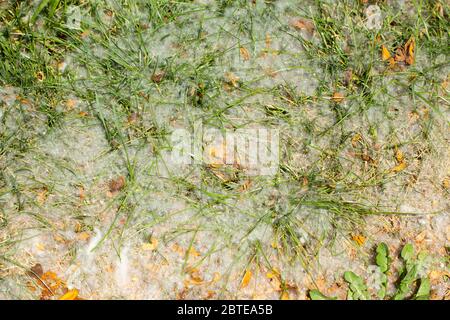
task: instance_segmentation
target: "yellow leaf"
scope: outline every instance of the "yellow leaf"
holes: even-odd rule
[[[149,244],[148,242],[143,244],[142,245],[142,249],[145,251],[153,251],[157,248],[158,244],[158,240],[155,238],[151,238]]]
[[[289,295],[287,291],[286,291],[282,292],[282,293],[280,297],[280,300],[290,300],[290,299]]]
[[[351,142],[352,146],[355,147],[357,146],[358,142],[362,140],[362,138],[361,134],[358,133],[356,134],[352,137]]]
[[[450,189],[450,177],[447,177],[443,180],[442,185],[445,189]]]
[[[406,161],[405,163],[404,161],[400,163],[393,168],[392,167],[391,171],[396,173],[404,170],[407,166]]]
[[[402,151],[401,150],[397,150],[395,154],[395,157],[398,163],[400,163],[404,162],[404,155]]]
[[[364,236],[360,235],[353,235],[352,238],[352,240],[356,242],[359,246],[361,246],[365,243],[366,239]]]
[[[389,64],[390,68],[393,68],[395,66],[396,62],[396,60],[392,57],[390,58],[389,59]]]
[[[242,58],[244,61],[248,61],[250,58],[250,54],[248,50],[244,47],[240,47],[240,54]]]
[[[90,234],[87,232],[82,232],[78,234],[77,237],[79,240],[84,241],[88,240],[90,238]]]
[[[74,289],[70,290],[58,299],[61,300],[75,300],[78,296],[78,291],[77,289]]]
[[[252,276],[252,272],[250,270],[246,270],[246,271],[243,277],[241,284],[241,288],[244,288],[248,286],[249,282],[250,281]]]
[[[210,283],[212,284],[218,282],[221,278],[221,277],[220,273],[216,272],[214,272],[214,274],[213,278]]]
[[[382,56],[382,60],[385,61],[390,59],[391,58],[391,54],[387,48],[386,48],[383,44],[381,48],[382,50],[381,52]]]

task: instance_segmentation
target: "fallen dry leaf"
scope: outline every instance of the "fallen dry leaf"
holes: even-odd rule
[[[39,205],[43,205],[47,199],[48,195],[48,189],[44,187],[38,193],[36,197],[36,199]]]
[[[406,162],[402,162],[400,163],[391,169],[392,172],[397,173],[404,170],[407,166],[407,163]]]
[[[394,58],[396,62],[403,62],[407,59],[406,58],[405,52],[403,48],[397,48],[396,53]]]
[[[57,300],[76,300],[78,296],[78,291],[77,289],[73,289],[68,291],[63,295]]]
[[[41,264],[38,263],[31,267],[29,273],[28,271],[28,275],[32,276],[33,277],[41,277],[43,273],[43,268]]]
[[[354,135],[351,140],[351,143],[354,148],[357,147],[358,143],[359,142],[363,139],[362,138],[361,134],[358,133]]]
[[[339,92],[334,92],[332,98],[331,98],[333,101],[337,103],[341,103],[345,98],[343,94]]]
[[[242,279],[241,284],[241,289],[247,287],[252,276],[252,272],[250,270],[246,270],[246,271]]]
[[[446,179],[445,177],[442,183],[442,186],[446,189],[450,189],[450,177],[446,177]]]
[[[159,242],[158,241],[156,238],[152,237],[151,237],[149,242],[143,244],[142,247],[143,250],[150,251],[156,250],[157,247]]]
[[[415,58],[415,41],[414,37],[412,37],[406,42],[405,47],[405,49],[404,50],[406,54],[405,61],[407,65],[411,65],[414,64]]]
[[[165,75],[165,72],[161,71],[157,72],[155,72],[151,77],[152,82],[156,83],[160,83],[163,79]]]
[[[65,103],[66,108],[69,110],[71,110],[77,106],[78,102],[77,100],[73,99],[68,99]]]
[[[386,48],[383,44],[381,48],[382,50],[381,52],[382,56],[382,60],[384,61],[388,60],[392,57],[391,54],[387,48]]]
[[[290,300],[290,299],[289,295],[287,291],[283,291],[280,297],[280,300]]]
[[[89,239],[90,238],[90,234],[87,232],[82,232],[78,234],[77,235],[77,239],[83,241],[85,241]]]
[[[238,87],[238,85],[239,77],[230,72],[226,72],[224,75],[225,81],[229,84],[230,84],[234,87]]]
[[[265,43],[266,49],[269,49],[271,45],[271,39],[270,34],[267,33],[265,37]]]
[[[200,253],[193,247],[192,246],[189,250],[189,254],[190,256],[199,257],[200,255]]]
[[[115,193],[123,189],[125,185],[125,177],[123,176],[121,176],[116,179],[111,180],[109,183],[109,190],[111,193]]]
[[[400,150],[396,150],[395,155],[395,157],[398,163],[400,163],[404,162],[405,159],[404,156],[403,152]]]
[[[240,47],[239,51],[241,56],[244,61],[248,61],[250,58],[250,54],[248,50],[244,47]]]
[[[250,186],[252,182],[251,180],[246,180],[241,186],[239,189],[240,192],[244,192],[244,191],[248,190],[248,189]]]
[[[299,18],[301,19],[297,19],[291,22],[291,26],[299,30],[306,30],[309,34],[313,34],[315,29],[314,23],[310,20]]]
[[[355,242],[360,246],[361,246],[365,243],[366,239],[364,236],[360,235],[352,235],[352,240]]]

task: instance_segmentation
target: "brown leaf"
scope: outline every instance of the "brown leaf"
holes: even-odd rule
[[[405,49],[404,50],[406,54],[405,61],[407,65],[411,65],[414,64],[415,58],[415,41],[414,37],[412,37],[406,42],[405,47]]]
[[[343,102],[345,98],[343,94],[339,92],[334,92],[332,98],[331,98],[334,102],[339,103]]]
[[[250,58],[250,54],[248,50],[244,47],[240,47],[239,51],[241,56],[244,61],[248,61]]]
[[[234,74],[231,72],[226,72],[224,75],[225,81],[230,84],[234,87],[238,87],[238,85],[239,77],[238,77]]]
[[[291,26],[299,30],[306,30],[309,34],[313,34],[315,29],[314,23],[310,20],[300,18],[291,22]]]
[[[267,33],[265,37],[265,43],[266,49],[269,49],[271,45],[271,39],[270,34]]]
[[[394,59],[397,62],[405,62],[406,58],[405,52],[403,48],[397,48],[396,53]]]
[[[41,277],[43,273],[43,269],[41,264],[38,263],[31,267],[29,272],[28,273],[30,276],[35,277]]]
[[[111,193],[115,193],[123,189],[125,185],[125,177],[123,176],[121,176],[116,179],[111,180],[109,183],[109,190]]]
[[[343,84],[347,87],[352,83],[353,77],[353,71],[350,69],[349,69],[345,71],[344,75]]]
[[[156,72],[151,76],[151,80],[155,83],[160,83],[163,79],[165,75],[165,72],[161,71],[157,72]]]
[[[45,187],[38,192],[36,199],[39,205],[43,205],[47,199],[48,195],[48,189]]]

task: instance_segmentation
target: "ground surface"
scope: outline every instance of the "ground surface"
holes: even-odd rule
[[[0,299],[55,299],[74,287],[82,298],[213,299],[225,298],[306,299],[310,289],[319,288],[323,293],[345,299],[347,286],[341,275],[349,269],[365,278],[372,294],[381,286],[374,269],[373,250],[383,240],[395,258],[405,243],[413,243],[418,251],[427,251],[429,256],[418,275],[430,278],[433,299],[449,298],[448,248],[450,241],[449,206],[450,167],[449,162],[449,7],[447,1],[318,1],[51,1],[39,7],[40,1],[0,1]],[[227,132],[258,127],[279,130],[279,162],[275,174],[251,175],[243,163],[231,164],[197,162],[180,168],[167,157],[173,149],[172,133],[179,128],[193,133],[197,124]],[[394,259],[388,292],[392,294],[399,263]]]

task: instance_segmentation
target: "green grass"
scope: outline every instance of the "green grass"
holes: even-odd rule
[[[448,76],[448,5],[438,1],[408,1],[412,12],[405,14],[382,1],[378,1],[384,15],[383,25],[380,31],[369,31],[364,24],[364,5],[359,1],[308,1],[308,5],[290,5],[285,12],[278,12],[276,1],[267,1],[265,6],[253,5],[251,1],[219,1],[216,6],[180,1],[112,1],[110,6],[102,2],[42,1],[37,7],[25,2],[5,2],[0,10],[0,87],[16,87],[21,98],[10,105],[0,101],[0,230],[7,238],[0,238],[0,262],[14,260],[14,240],[9,238],[14,217],[26,214],[35,220],[34,228],[53,229],[56,214],[65,214],[92,229],[100,223],[87,202],[77,208],[74,192],[79,184],[95,188],[120,173],[126,177],[126,185],[118,197],[109,198],[103,212],[114,211],[113,218],[104,229],[98,248],[110,241],[119,255],[124,244],[139,237],[144,238],[158,225],[172,224],[164,239],[169,245],[179,237],[191,238],[191,245],[200,234],[212,235],[215,240],[199,264],[207,263],[209,257],[222,250],[236,251],[236,268],[245,269],[241,261],[264,264],[280,253],[292,264],[300,262],[306,267],[313,262],[321,247],[364,227],[364,215],[401,214],[399,196],[390,193],[386,202],[377,196],[391,190],[409,190],[411,180],[420,175],[425,157],[439,157],[439,149],[448,137],[448,91],[442,89],[442,83]],[[280,171],[273,177],[254,177],[249,190],[239,191],[247,178],[241,171],[234,172],[232,181],[223,181],[207,166],[200,165],[183,175],[174,174],[161,178],[156,167],[165,166],[163,153],[171,149],[170,138],[173,123],[191,129],[196,120],[221,130],[242,128],[257,124],[277,128],[281,131]],[[43,144],[59,139],[59,132],[66,129],[75,135],[101,127],[103,138],[93,135],[93,139],[105,139],[98,161],[111,162],[89,177],[81,177],[82,171],[75,160],[46,153]],[[380,59],[380,48],[383,43],[392,51],[405,43],[412,35],[417,41],[417,63],[398,72],[390,71]],[[166,214],[145,208],[145,201],[162,191],[187,204],[187,209]],[[314,37],[305,37],[289,24],[290,18],[303,18],[314,22]],[[390,169],[396,165],[394,154],[400,147],[414,165],[403,172],[393,174]],[[65,23],[70,5],[78,6],[83,16],[80,30],[68,28]],[[402,125],[405,112],[423,112],[424,105],[430,115],[420,117],[414,130]],[[256,59],[266,45],[266,33],[270,33],[273,48],[264,50],[274,60],[270,71]],[[51,196],[45,204],[36,204],[35,189],[45,188]],[[226,70],[240,77],[235,88],[224,88]],[[314,222],[325,213],[331,228],[319,232]],[[271,237],[251,238],[252,233],[260,228],[267,230]],[[342,92],[346,98],[342,104],[332,101],[333,92]],[[250,61],[246,62],[238,55],[241,46],[250,52]],[[64,105],[72,97],[80,102],[72,111]],[[61,60],[69,63],[66,72],[57,71]],[[177,215],[190,211],[190,219],[177,221]],[[298,84],[316,84],[313,89],[300,89]],[[163,73],[162,81],[152,81],[152,75]],[[46,169],[47,175],[35,171],[37,164]],[[277,242],[280,252],[271,247],[271,242]],[[303,80],[294,72],[306,72]],[[362,137],[355,143],[351,140],[358,134]],[[440,16],[439,3],[446,15]],[[248,255],[248,247],[257,248]],[[186,255],[183,270],[190,259]]]

